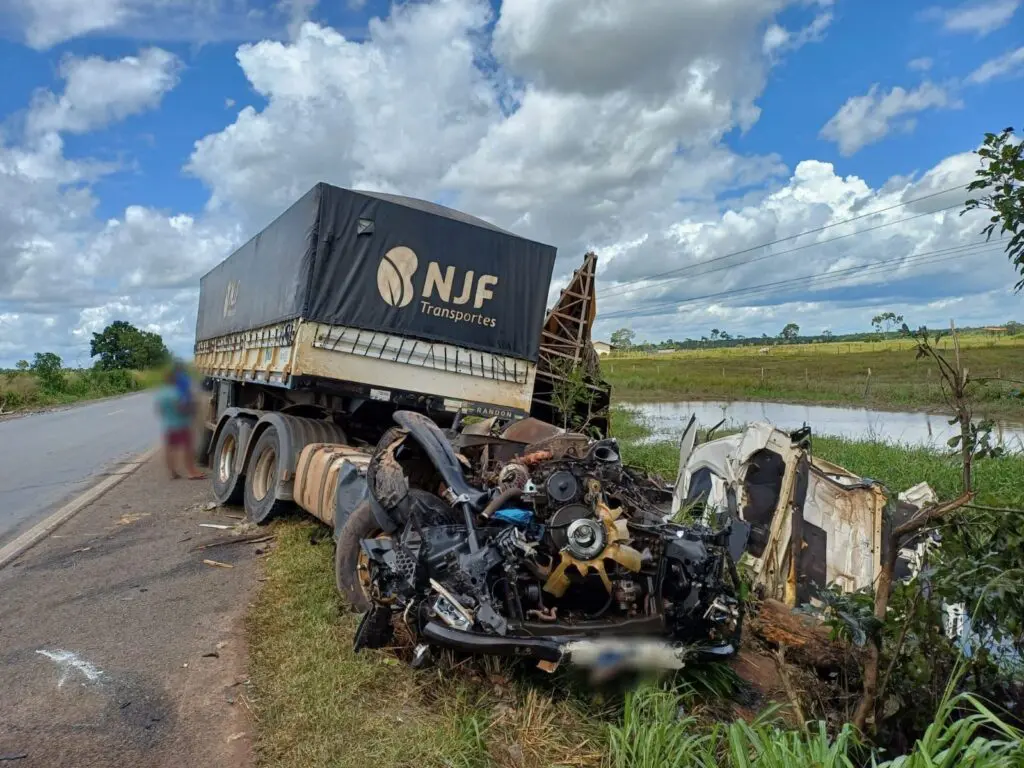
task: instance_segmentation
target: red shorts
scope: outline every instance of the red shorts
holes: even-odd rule
[[[174,430],[169,430],[165,432],[165,442],[168,447],[188,447],[191,442],[191,433],[189,429],[176,429]]]

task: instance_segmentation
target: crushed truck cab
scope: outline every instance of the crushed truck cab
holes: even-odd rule
[[[753,584],[766,595],[793,606],[813,601],[817,592],[835,584],[845,593],[872,587],[882,567],[887,526],[900,523],[924,504],[935,500],[934,492],[923,483],[891,500],[889,491],[879,483],[812,455],[810,428],[787,432],[765,422],[753,422],[737,433],[698,444],[696,418],[691,418],[679,441],[679,469],[673,495],[672,516],[686,510],[717,526],[729,519],[745,553],[744,559],[753,572]],[[908,574],[916,565],[920,553],[910,549],[901,551],[897,561],[897,575]]]

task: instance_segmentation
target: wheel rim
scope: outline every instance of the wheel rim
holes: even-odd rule
[[[257,501],[262,501],[276,482],[276,469],[277,465],[276,450],[271,447],[261,453],[254,469],[253,480],[253,494]]]
[[[218,464],[218,477],[221,483],[228,483],[232,476],[235,459],[237,442],[234,435],[227,435],[225,437]]]

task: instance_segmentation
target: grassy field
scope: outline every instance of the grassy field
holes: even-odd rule
[[[772,346],[770,354],[759,354],[757,348],[728,348],[636,357],[610,357],[602,360],[602,372],[613,387],[616,401],[687,400],[755,400],[860,406],[894,410],[946,410],[935,364],[916,360],[907,340],[872,343],[793,345]],[[1024,400],[1012,396],[1014,391],[1024,389],[1024,339],[991,339],[964,337],[962,355],[972,377],[1001,377],[1018,381],[986,384],[979,393],[979,413],[997,418],[1024,421]]]
[[[41,385],[39,379],[30,372],[12,371],[0,371],[0,414],[6,414],[122,394],[152,387],[160,383],[162,374],[159,370],[135,371],[99,371],[91,369],[63,370],[62,385],[48,389]]]
[[[770,718],[756,724],[729,723],[729,708],[713,707],[706,691],[730,682],[716,683],[707,669],[691,668],[673,690],[643,689],[622,699],[588,694],[565,672],[552,677],[525,669],[476,660],[443,660],[440,666],[417,672],[407,666],[408,647],[354,654],[350,648],[357,618],[346,610],[333,584],[333,543],[323,527],[295,517],[275,524],[276,546],[267,561],[266,581],[247,619],[259,765],[285,768],[313,766],[496,766],[503,768],[563,766],[613,766],[617,768],[652,768],[656,766],[750,766],[744,755],[771,755],[765,764],[781,766],[854,766],[857,755],[856,740],[848,730],[831,737],[813,728],[809,734],[786,730]],[[956,493],[956,463],[927,451],[817,437],[814,444],[820,455],[901,489],[926,479],[945,497]],[[649,431],[626,410],[615,409],[612,426],[628,461],[672,478],[676,469],[675,447],[669,443],[642,445],[635,442]],[[996,505],[1024,506],[1024,458],[1006,458],[978,465],[979,502]],[[907,765],[932,765],[937,751],[950,746],[951,731],[938,726]],[[977,765],[1014,765],[1012,761]]]

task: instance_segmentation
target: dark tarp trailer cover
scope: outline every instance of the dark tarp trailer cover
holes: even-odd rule
[[[202,278],[197,326],[197,342],[297,318],[444,343],[536,361],[556,248],[517,237],[474,217],[428,202],[387,194],[351,191],[320,183],[246,244]]]

